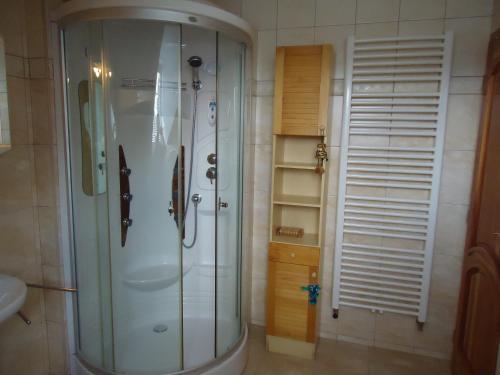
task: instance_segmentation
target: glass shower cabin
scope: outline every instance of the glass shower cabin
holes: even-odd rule
[[[74,248],[77,288],[77,343],[79,357],[90,366],[112,372],[139,374],[161,374],[197,367],[227,352],[240,338],[244,325],[241,318],[241,247],[244,60],[245,46],[218,32],[174,23],[136,20],[82,21],[65,27],[63,35],[66,82],[67,118]]]

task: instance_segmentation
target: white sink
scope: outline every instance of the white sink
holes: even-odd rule
[[[26,284],[20,280],[14,277],[8,276],[0,273],[0,323],[2,322],[14,314],[17,313],[24,303],[26,298],[27,290]]]

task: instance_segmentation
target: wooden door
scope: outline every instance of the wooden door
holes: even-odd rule
[[[479,136],[474,182],[472,192],[461,286],[456,325],[454,336],[452,366],[453,373],[457,375],[491,375],[495,373],[500,334],[500,30],[492,35],[489,48],[487,73],[485,79],[485,93],[482,118],[482,126]]]
[[[330,80],[331,54],[331,45],[313,45],[307,46],[278,47],[276,51],[274,111],[274,134],[285,135],[320,136],[326,135],[328,112],[328,104]]]
[[[309,292],[303,288],[311,284],[318,284],[318,276],[319,248],[275,243],[271,243],[269,249],[267,311],[267,334],[282,337],[303,341],[314,342],[316,337],[316,305],[309,303]]]

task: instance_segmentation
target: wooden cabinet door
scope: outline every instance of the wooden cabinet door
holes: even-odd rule
[[[305,291],[301,288],[317,282],[317,267],[306,266],[295,264],[270,261],[268,269],[268,295],[267,318],[267,333],[270,335],[294,339],[302,341],[315,342],[316,310],[316,305],[310,304],[308,291]]]
[[[278,47],[276,51],[274,111],[274,134],[286,135],[321,136],[326,135],[330,79],[331,55],[331,45],[313,45],[308,46]]]
[[[490,40],[487,73],[485,79],[486,94],[484,100],[481,129],[476,158],[476,166],[472,193],[461,287],[453,346],[452,367],[454,375],[493,375],[495,371],[500,338],[500,174],[499,170],[500,158],[500,31],[496,31]]]

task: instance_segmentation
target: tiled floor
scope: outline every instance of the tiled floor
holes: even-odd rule
[[[411,354],[331,340],[321,339],[318,348],[315,360],[305,360],[283,355],[266,352],[265,344],[265,331],[263,327],[250,326],[250,352],[248,365],[243,375],[362,375],[446,375],[450,374],[447,361]]]

